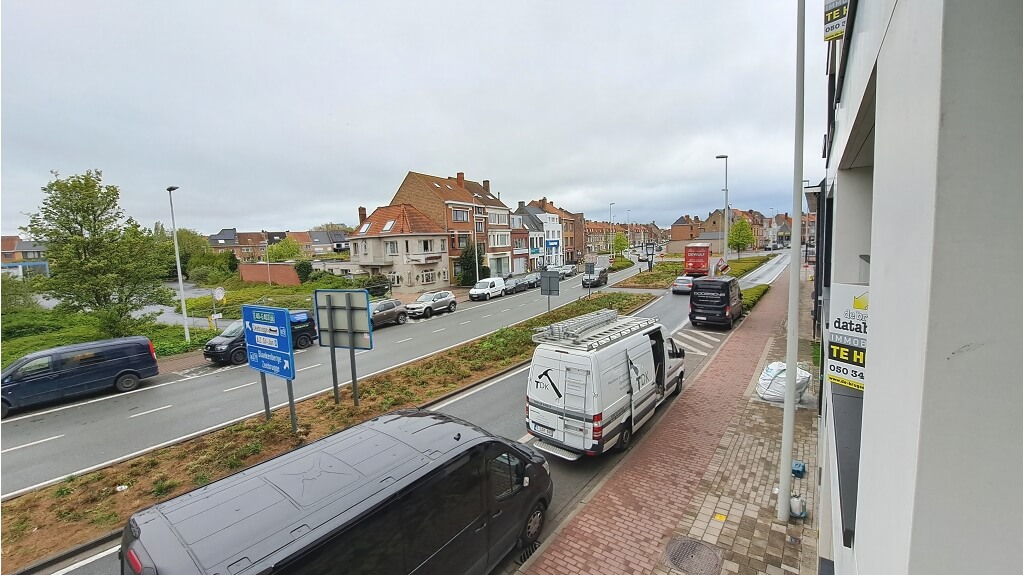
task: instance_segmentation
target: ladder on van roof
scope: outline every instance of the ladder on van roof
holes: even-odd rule
[[[594,350],[625,336],[657,323],[658,318],[646,318],[618,315],[617,311],[610,309],[603,309],[536,329],[537,333],[532,336],[534,343],[546,343],[586,350]]]

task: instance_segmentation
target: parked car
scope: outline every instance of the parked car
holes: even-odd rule
[[[567,277],[575,276],[577,273],[577,267],[572,264],[566,264],[561,267],[564,271],[564,276]]]
[[[433,314],[447,311],[454,312],[457,306],[455,297],[453,293],[449,291],[439,291],[437,292],[428,292],[420,295],[415,302],[407,304],[406,308],[410,316],[430,318]]]
[[[523,277],[521,281],[523,281],[527,286],[527,288],[535,288],[540,286],[540,273],[530,273]]]
[[[208,341],[204,347],[204,358],[220,365],[232,364],[237,365],[248,363],[245,338],[244,327],[242,320],[237,320],[231,324],[219,335]],[[305,310],[289,310],[292,344],[295,349],[306,349],[319,337],[312,312]]]
[[[158,375],[158,367],[152,342],[147,337],[133,336],[63,346],[31,353],[15,361],[2,371],[0,417],[6,417],[10,410],[108,389],[126,392],[136,389],[142,379]]]
[[[521,292],[526,290],[528,286],[522,279],[518,278],[512,278],[505,280],[505,285],[504,292],[506,295]]]
[[[404,303],[395,299],[385,299],[370,303],[370,315],[373,327],[376,328],[386,324],[393,323],[401,325],[406,323],[408,318],[408,311]]]
[[[477,282],[469,292],[469,296],[471,300],[489,300],[490,298],[504,295],[505,291],[505,282],[503,278],[497,277],[493,277],[488,279]]]
[[[566,268],[564,266],[554,265],[549,265],[546,267],[546,271],[555,271],[559,273],[559,279],[565,279],[567,272]]]
[[[673,294],[689,294],[691,293],[693,277],[685,276],[679,276],[674,281],[672,285],[672,290]]]
[[[648,257],[646,253],[647,252],[641,251],[639,252],[638,253],[638,261],[640,262],[644,262],[648,261]]]

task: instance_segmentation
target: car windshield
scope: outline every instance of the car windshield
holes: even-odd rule
[[[419,302],[428,302],[432,301],[434,297],[434,293],[425,293],[420,296],[416,301]]]
[[[490,283],[486,281],[481,281],[476,283],[474,287],[480,289],[488,288],[490,287]]]
[[[244,326],[242,320],[237,320],[231,324],[223,331],[221,335],[225,337],[233,337],[238,335],[243,332]]]

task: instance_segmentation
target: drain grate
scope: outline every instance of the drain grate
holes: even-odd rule
[[[713,546],[698,540],[682,537],[672,538],[667,547],[665,554],[666,561],[674,568],[682,571],[688,575],[718,575],[721,570],[723,561],[720,550]]]
[[[515,561],[518,565],[523,565],[532,555],[540,546],[540,542],[535,542],[530,545],[524,549],[524,550]]]

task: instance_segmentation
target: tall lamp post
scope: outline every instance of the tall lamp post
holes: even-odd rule
[[[612,206],[615,205],[615,202],[610,202],[609,205],[609,243],[608,241],[609,252],[613,254],[614,243],[615,233],[614,226],[612,222]]]
[[[626,227],[627,231],[627,243],[631,248],[633,244],[633,238],[632,234],[630,214],[631,210],[627,209]]]
[[[179,249],[176,232],[176,227],[173,206],[173,196],[172,192],[179,188],[176,186],[170,186],[166,188],[169,196],[170,209],[172,222],[172,234],[175,252],[176,265],[182,316],[186,343],[190,343],[190,335],[182,275]]]
[[[723,256],[726,262],[728,262],[728,243],[729,221],[728,181],[728,155],[717,155],[715,159],[725,159],[725,186],[723,190],[725,193],[725,211],[723,212],[724,220],[723,251]]]

